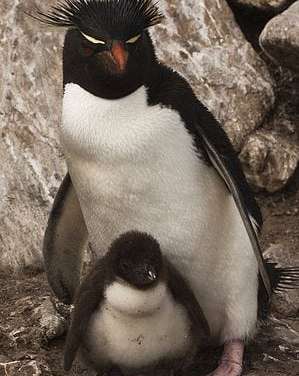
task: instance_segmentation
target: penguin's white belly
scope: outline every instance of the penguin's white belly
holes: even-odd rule
[[[147,106],[146,91],[144,87],[127,97],[117,100],[107,100],[93,96],[75,84],[67,84],[64,96],[62,138],[73,183],[78,195],[94,249],[101,255],[119,234],[131,230],[144,231],[152,235],[160,242],[162,250],[189,281],[208,319],[212,333],[220,336],[222,340],[250,335],[255,327],[257,306],[257,263],[245,229],[232,198],[214,170],[203,162],[196,153],[192,138],[183,125],[179,115],[175,111],[157,106]]]
[[[147,305],[146,295],[153,294],[148,300],[154,302],[152,298],[156,299],[153,293],[135,290],[137,295],[145,295],[144,298],[134,297],[134,289],[128,288],[119,288],[116,283],[108,288],[115,291],[111,294],[123,294],[119,297],[122,301],[120,312],[107,298],[101,307],[92,317],[89,325],[85,347],[89,357],[99,368],[111,364],[117,365],[126,369],[132,369],[153,366],[162,360],[170,360],[184,357],[187,351],[192,346],[191,326],[185,309],[174,301],[169,293],[165,294],[154,309]],[[132,312],[135,306],[139,306],[143,313]],[[133,291],[127,294],[128,289]]]

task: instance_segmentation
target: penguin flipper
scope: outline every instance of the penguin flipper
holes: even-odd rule
[[[76,293],[76,298],[74,304],[74,309],[71,324],[66,339],[64,353],[64,369],[68,372],[71,368],[79,347],[85,344],[84,338],[87,334],[88,326],[91,316],[99,307],[104,298],[104,292],[106,276],[104,264],[105,262],[105,257],[99,260],[84,279]]]
[[[174,299],[185,307],[192,322],[192,330],[196,335],[197,338],[201,339],[201,338],[210,336],[210,330],[208,322],[192,290],[182,276],[176,269],[168,260],[163,260],[167,266],[168,276],[168,287]]]
[[[43,250],[44,262],[48,280],[53,291],[58,298],[65,303],[69,304],[73,301],[75,292],[80,283],[81,263],[84,250],[87,242],[88,234],[78,199],[70,178],[68,173],[62,183],[55,198],[54,203],[49,218],[43,242]]]
[[[196,125],[197,133],[203,147],[210,161],[225,183],[232,195],[239,211],[253,248],[256,257],[258,262],[260,276],[264,286],[269,300],[272,292],[270,279],[267,271],[258,238],[259,233],[259,229],[262,224],[262,219],[260,211],[255,201],[254,197],[243,173],[241,165],[235,152],[225,132],[211,113],[199,101],[198,116],[198,122]]]

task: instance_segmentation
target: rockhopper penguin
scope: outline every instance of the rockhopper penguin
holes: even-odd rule
[[[114,241],[106,255],[97,262],[80,286],[76,297],[73,317],[66,341],[64,369],[69,370],[79,348],[84,362],[100,374],[107,372],[115,367],[119,368],[122,373],[138,373],[148,371],[153,371],[158,368],[173,369],[175,363],[177,367],[177,372],[182,372],[192,360],[191,354],[195,355],[200,343],[208,339],[209,331],[208,324],[198,303],[192,291],[179,273],[162,254],[158,242],[148,234],[137,232],[127,232]]]
[[[44,240],[44,257],[49,282],[57,296],[67,302],[71,302],[79,282],[82,253],[88,237],[99,257],[103,255],[113,240],[123,233],[133,229],[151,234],[155,237],[170,260],[188,281],[208,321],[212,337],[224,345],[223,357],[214,375],[240,375],[244,343],[254,335],[257,321],[257,312],[267,304],[273,288],[292,287],[298,284],[298,269],[278,269],[267,267],[259,248],[258,235],[262,222],[261,215],[243,174],[237,157],[224,131],[210,112],[197,98],[184,78],[157,60],[148,29],[162,20],[162,16],[152,0],[63,0],[48,13],[38,12],[35,17],[49,24],[68,28],[63,51],[64,91],[61,136],[69,172],[62,184],[54,203]]]

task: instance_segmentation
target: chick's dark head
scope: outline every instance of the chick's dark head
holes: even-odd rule
[[[134,286],[141,289],[148,288],[156,284],[160,279],[163,273],[163,261],[159,243],[152,237],[145,233],[132,231],[122,235],[113,242],[109,250],[110,254],[110,261],[113,272],[116,277],[121,279]]]

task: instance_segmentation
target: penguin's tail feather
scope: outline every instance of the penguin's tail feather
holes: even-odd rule
[[[266,268],[269,275],[272,289],[273,292],[280,291],[284,291],[294,289],[299,289],[299,267],[278,267],[278,264],[273,262],[266,262]]]

